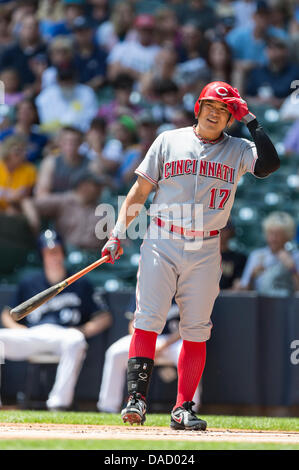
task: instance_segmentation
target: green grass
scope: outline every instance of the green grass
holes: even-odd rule
[[[0,410],[0,423],[45,423],[68,424],[93,425],[123,425],[119,414],[111,414],[87,412],[50,412],[46,411]],[[299,418],[282,418],[270,417],[219,416],[211,415],[206,416],[200,415],[203,419],[207,420],[209,428],[239,429],[262,430],[299,431]],[[169,426],[170,416],[163,414],[148,414],[145,426]]]
[[[103,450],[182,450],[299,450],[299,444],[258,443],[234,442],[193,442],[183,441],[179,439],[175,441],[160,440],[125,440],[119,439],[115,440],[73,439],[38,439],[34,440],[28,439],[6,439],[0,440],[0,450]],[[119,415],[113,414],[86,412],[52,412],[44,411],[0,410],[0,423],[42,423],[92,425],[123,425]],[[208,428],[241,429],[271,431],[299,431],[299,418],[254,417],[234,416],[210,416],[200,416],[208,421]],[[169,426],[169,415],[155,414],[148,414],[145,426]]]
[[[97,440],[64,440],[60,439],[40,440],[32,440],[20,439],[18,440],[0,440],[0,450],[116,450],[148,450],[152,451],[159,450],[172,450],[176,451],[193,450],[299,450],[299,445],[278,444],[266,443],[259,444],[255,443],[215,442],[194,442],[172,441],[141,441],[143,440],[134,441],[134,446],[130,440],[107,440],[103,441]]]

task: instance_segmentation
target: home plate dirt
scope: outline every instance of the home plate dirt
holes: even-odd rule
[[[299,432],[277,431],[259,431],[245,430],[211,429],[204,432],[200,431],[176,431],[166,427],[128,426],[81,425],[22,423],[0,423],[0,439],[97,439],[101,440],[106,439],[122,439],[133,440],[137,439],[146,440],[212,441],[239,442],[267,442],[276,443],[299,444]]]

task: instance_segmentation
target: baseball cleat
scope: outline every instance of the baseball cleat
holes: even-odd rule
[[[196,413],[192,410],[192,406],[196,403],[188,401],[190,402],[184,402],[182,406],[174,409],[171,414],[171,419],[170,428],[177,430],[202,430],[202,431],[206,430],[207,422],[198,418],[195,414]]]
[[[121,416],[124,422],[124,423],[129,422],[132,426],[134,423],[143,425],[146,419],[146,404],[139,393],[135,393],[130,396],[126,407],[121,412]]]

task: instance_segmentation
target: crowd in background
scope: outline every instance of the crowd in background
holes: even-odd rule
[[[13,237],[26,238],[16,227],[27,227],[35,238],[42,228],[51,224],[60,233],[65,243],[80,249],[99,251],[102,245],[95,235],[94,227],[98,219],[94,211],[100,201],[105,202],[105,195],[125,194],[135,179],[134,171],[157,135],[165,130],[194,124],[193,106],[202,88],[209,81],[224,80],[237,87],[250,106],[267,105],[280,112],[280,119],[291,123],[285,138],[285,153],[299,153],[299,107],[294,97],[299,77],[299,2],[295,0],[234,0],[205,1],[201,0],[85,0],[1,0],[0,5],[0,79],[4,86],[4,104],[0,105],[0,237],[9,243]],[[233,135],[242,136],[241,124],[235,123],[230,130]]]

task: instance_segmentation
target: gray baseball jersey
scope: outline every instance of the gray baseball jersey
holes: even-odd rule
[[[193,127],[187,127],[164,132],[158,136],[148,151],[144,159],[135,171],[139,175],[145,178],[157,187],[153,203],[159,205],[165,204],[165,208],[159,211],[159,216],[167,222],[172,216],[170,208],[171,204],[203,204],[203,230],[219,230],[226,225],[233,203],[239,179],[247,172],[253,173],[257,154],[255,144],[244,138],[235,138],[225,133],[216,143],[206,143],[197,136]],[[191,219],[183,219],[181,225],[188,229],[191,224]]]
[[[180,330],[182,339],[190,341],[205,341],[209,339],[212,326],[210,318],[214,303],[219,291],[219,282],[221,275],[220,236],[216,234],[204,236],[200,247],[196,244],[192,245],[192,249],[186,249],[186,237],[182,235],[163,238],[161,234],[169,224],[189,228],[194,226],[191,212],[185,218],[182,210],[179,222],[174,217],[171,207],[174,203],[183,206],[201,204],[203,228],[207,232],[219,230],[226,225],[234,199],[238,181],[243,174],[254,171],[257,154],[255,145],[246,139],[234,138],[225,133],[216,141],[212,143],[204,141],[197,136],[193,127],[187,127],[162,133],[154,142],[135,172],[157,186],[153,203],[164,207],[156,207],[151,213],[164,221],[164,225],[158,226],[152,221],[141,247],[141,254],[137,278],[136,295],[135,328],[161,333],[174,296],[181,315]]]

